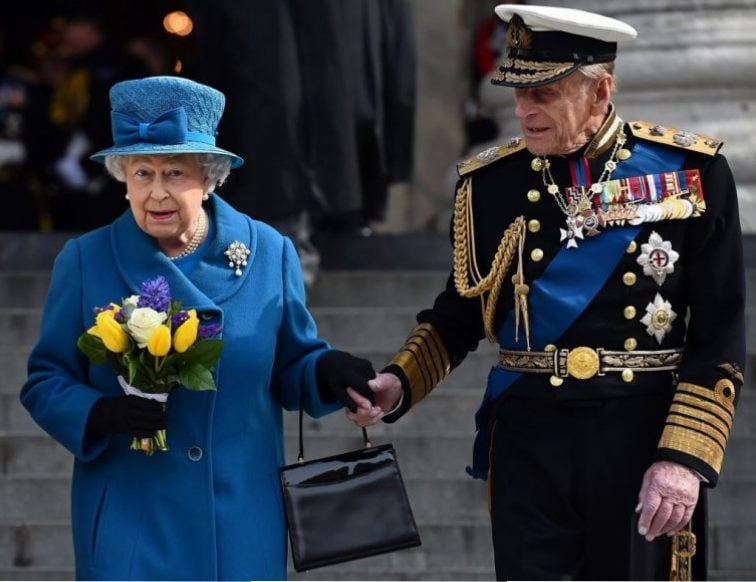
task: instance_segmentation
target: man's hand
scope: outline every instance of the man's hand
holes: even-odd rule
[[[358,406],[357,412],[346,412],[347,418],[359,426],[364,427],[375,425],[387,413],[397,406],[403,393],[401,382],[396,375],[388,373],[380,373],[373,379],[368,381],[368,385],[373,392],[376,406],[380,410],[379,415],[369,408],[371,402],[351,389],[347,389],[350,396]]]
[[[636,512],[640,512],[638,531],[650,542],[656,537],[665,534],[672,535],[681,529],[690,521],[698,499],[700,486],[700,479],[694,471],[677,463],[666,461],[658,461],[651,465],[644,475]]]

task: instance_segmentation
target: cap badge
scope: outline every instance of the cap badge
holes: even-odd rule
[[[515,14],[510,19],[507,28],[507,46],[516,49],[530,49],[532,46],[532,31],[527,27],[522,19],[519,15]]]

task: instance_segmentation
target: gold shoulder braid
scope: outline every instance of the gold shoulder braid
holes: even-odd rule
[[[496,342],[495,332],[493,328],[495,311],[504,277],[510,267],[516,251],[522,252],[526,229],[524,216],[517,217],[505,231],[495,255],[489,273],[483,278],[478,268],[476,256],[474,224],[472,202],[472,179],[468,175],[458,190],[455,202],[453,226],[454,242],[454,281],[457,292],[464,298],[481,297],[482,309],[486,334],[491,344]],[[520,267],[517,277],[516,302],[518,321],[522,309],[527,332],[529,328],[527,321],[527,303],[524,299],[527,291]]]

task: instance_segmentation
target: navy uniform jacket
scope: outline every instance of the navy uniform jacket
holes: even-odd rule
[[[625,163],[632,176],[698,169],[705,206],[700,215],[643,224],[614,257],[597,291],[574,321],[548,342],[560,349],[582,346],[626,352],[683,348],[682,359],[677,372],[630,373],[631,379],[615,372],[583,380],[566,377],[558,388],[551,384],[549,374],[522,373],[506,389],[509,395],[544,400],[615,398],[677,387],[656,457],[680,462],[700,472],[712,485],[720,470],[742,379],[744,356],[744,271],[736,189],[726,158],[717,153],[722,144],[717,140],[643,122],[624,123],[625,147],[632,155],[619,163],[614,178]],[[458,190],[468,186],[472,199],[474,253],[483,278],[489,270],[505,229],[518,217],[523,217],[527,230],[522,251],[524,280],[533,290],[560,252],[586,267],[586,261],[594,261],[612,230],[623,230],[628,225],[607,227],[594,237],[585,236],[575,248],[565,249],[567,240],[560,240],[560,229],[565,229],[565,215],[548,192],[543,174],[530,166],[534,158],[522,140],[514,139],[460,164]],[[385,419],[391,423],[429,393],[485,336],[480,297],[464,298],[457,292],[452,271],[445,290],[438,295],[432,308],[418,313],[418,325],[386,370],[399,375],[406,394],[401,409]],[[613,110],[596,139],[584,149],[567,157],[550,157],[552,177],[562,190],[575,182],[575,166],[590,170],[585,183],[597,180],[612,152],[616,129],[621,125]],[[660,240],[679,255],[659,284],[638,261],[646,249],[657,247]],[[659,340],[642,320],[659,295],[677,316]],[[498,330],[515,305],[511,276],[516,271],[518,259],[516,253],[501,289],[493,329]],[[561,281],[560,296],[576,293],[583,283],[580,271],[567,269]],[[561,314],[530,305],[530,325],[559,322]],[[477,419],[479,431],[485,435],[498,394],[484,402]],[[517,344],[512,334],[498,336],[501,347],[525,350],[522,323]],[[489,393],[501,369],[494,368],[489,381]],[[548,348],[536,343],[530,347],[537,352]]]

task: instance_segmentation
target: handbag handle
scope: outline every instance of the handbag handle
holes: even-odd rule
[[[299,463],[305,463],[304,454],[303,431],[303,407],[300,403],[299,416],[299,450],[297,459]],[[363,440],[365,449],[373,446],[369,438],[365,427],[362,427]]]

